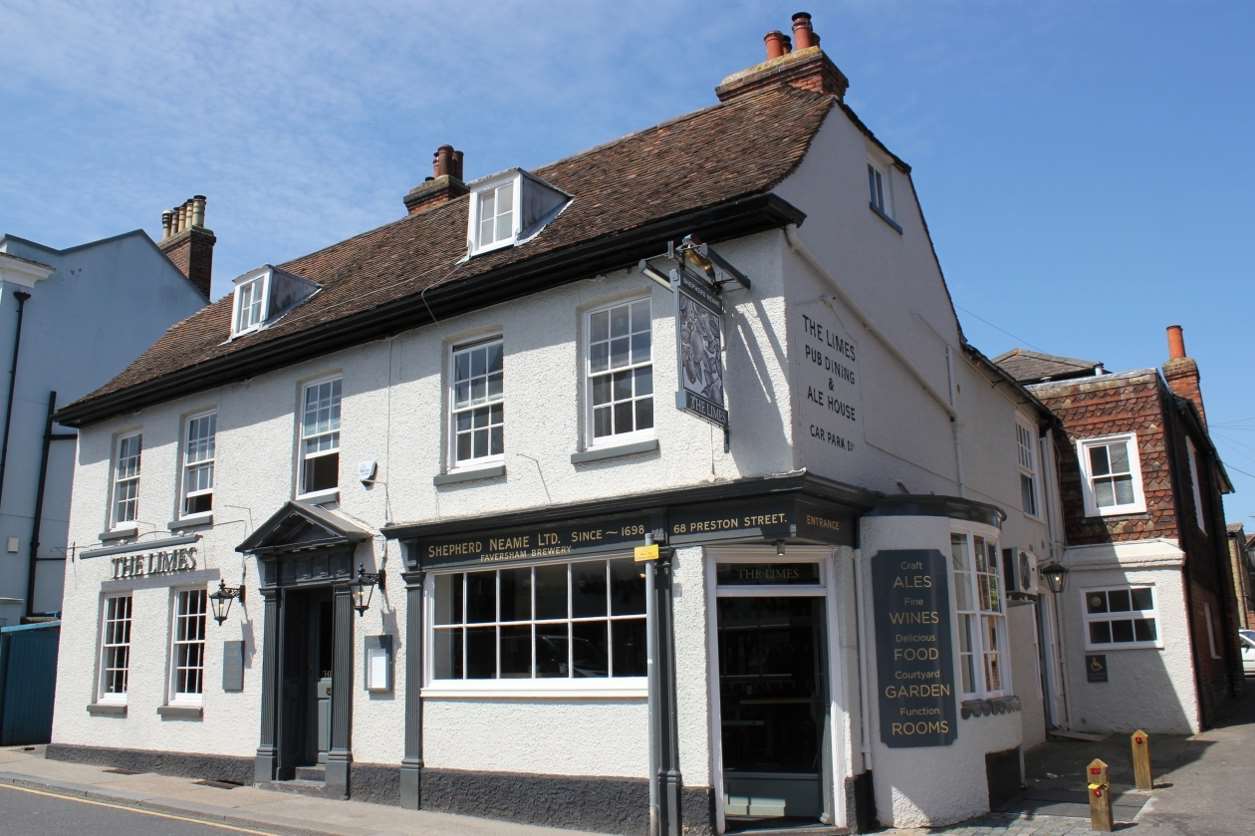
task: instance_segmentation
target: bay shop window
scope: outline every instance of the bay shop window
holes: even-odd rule
[[[995,541],[971,532],[952,532],[951,537],[951,559],[953,576],[954,604],[958,617],[958,634],[956,642],[960,669],[962,696],[970,698],[982,698],[1002,696],[1010,692],[1006,618],[999,550]]]
[[[646,672],[646,611],[644,569],[630,557],[546,564],[524,567],[436,574],[428,579],[429,610],[430,684],[439,688],[479,681],[477,687],[543,686],[571,688],[576,679],[595,686],[595,680],[643,689]]]

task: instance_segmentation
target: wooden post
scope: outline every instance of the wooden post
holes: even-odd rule
[[[1113,824],[1112,805],[1107,764],[1100,759],[1093,759],[1086,770],[1091,822],[1091,830],[1101,832],[1113,832]]]
[[[1132,759],[1135,777],[1135,783],[1138,790],[1149,791],[1153,789],[1153,782],[1151,766],[1149,736],[1145,731],[1138,729],[1131,736],[1131,743]]]

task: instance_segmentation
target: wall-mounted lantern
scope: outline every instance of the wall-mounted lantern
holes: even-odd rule
[[[371,573],[366,572],[363,565],[359,563],[356,579],[351,584],[354,606],[360,617],[364,615],[365,611],[369,608],[373,594],[373,590],[377,586],[382,591],[385,587],[385,576],[383,572]]]
[[[1040,568],[1040,574],[1045,580],[1052,593],[1057,594],[1062,593],[1065,587],[1067,574],[1069,570],[1064,566],[1057,562],[1052,562]]]
[[[243,585],[236,587],[226,587],[224,581],[220,579],[219,588],[208,596],[212,605],[215,621],[220,625],[225,622],[229,614],[232,600],[237,599],[243,601],[245,596],[245,589]]]

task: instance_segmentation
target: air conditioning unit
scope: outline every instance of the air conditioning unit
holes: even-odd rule
[[[1019,549],[1008,548],[1002,550],[1003,558],[1005,589],[1009,596],[1035,596],[1040,594],[1040,576],[1037,556],[1031,552]]]

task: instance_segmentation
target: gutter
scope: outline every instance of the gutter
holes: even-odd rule
[[[401,332],[603,273],[635,265],[641,258],[653,255],[670,240],[692,232],[713,243],[805,221],[805,213],[773,193],[759,193],[736,198],[717,205],[674,215],[621,233],[602,236],[566,248],[505,265],[485,274],[430,287],[402,298],[343,318],[276,338],[120,390],[80,400],[61,409],[55,416],[59,423],[76,428],[169,399],[257,376],[262,373]]]
[[[18,303],[15,333],[12,351],[3,439],[0,443],[0,506],[2,502],[10,436],[11,422],[14,409],[15,386],[20,354],[21,336],[25,303],[31,297],[29,292],[18,290],[13,294]]]
[[[37,568],[40,560],[59,562],[64,562],[65,557],[38,558],[38,552],[51,443],[55,441],[76,440],[78,435],[71,433],[52,433],[57,391],[50,391],[45,424],[42,440],[41,462],[37,486],[29,545],[26,602],[25,610],[28,618],[36,614],[34,610],[34,602]]]

